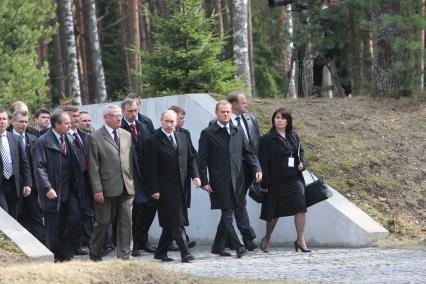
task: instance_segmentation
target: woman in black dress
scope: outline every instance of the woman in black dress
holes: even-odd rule
[[[298,136],[292,126],[292,117],[289,111],[284,108],[279,108],[273,113],[272,120],[272,127],[269,133],[262,136],[260,141],[259,158],[263,174],[263,179],[261,183],[265,196],[262,206],[260,219],[267,221],[266,229],[266,233],[261,242],[260,246],[263,251],[267,253],[271,236],[279,217],[295,215],[294,220],[297,233],[297,240],[293,243],[297,252],[299,248],[302,252],[310,252],[306,245],[304,238],[305,217],[306,209],[304,191],[304,181],[301,173],[304,168],[304,157]]]

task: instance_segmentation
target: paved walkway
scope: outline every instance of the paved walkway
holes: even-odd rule
[[[239,259],[235,257],[221,257],[210,254],[208,246],[197,246],[192,251],[197,260],[191,263],[181,263],[179,253],[170,251],[169,256],[176,260],[172,262],[162,264],[166,267],[182,270],[196,276],[205,277],[274,280],[297,280],[309,282],[346,283],[426,283],[426,250],[410,250],[371,248],[349,249],[335,249],[319,248],[310,253],[296,253],[291,248],[277,247],[272,247],[267,255],[258,249]],[[154,261],[152,254],[143,253],[143,255],[135,259]],[[115,259],[115,252],[111,252],[104,260]]]

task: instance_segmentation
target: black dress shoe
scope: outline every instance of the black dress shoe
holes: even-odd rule
[[[102,257],[101,256],[97,256],[93,254],[89,253],[89,257],[91,261],[98,262],[102,261]]]
[[[179,248],[172,243],[170,243],[168,249],[168,251],[179,251]]]
[[[252,251],[258,247],[253,241],[254,240],[249,239],[245,239],[244,241],[245,247],[248,251]]]
[[[134,257],[138,257],[142,255],[140,251],[136,249],[133,249],[131,255]]]
[[[144,250],[146,252],[151,253],[155,253],[157,248],[153,246],[150,246],[152,245],[149,242],[145,243],[146,244],[140,246],[140,249]]]
[[[218,256],[228,257],[232,255],[230,253],[225,251],[226,250],[222,250],[212,249],[211,252],[213,254],[220,255]]]
[[[182,257],[182,262],[189,263],[191,261],[195,260],[195,257],[190,253]]]
[[[172,261],[174,260],[166,255],[159,255],[155,254],[154,257],[154,259],[160,260],[166,262]]]
[[[88,252],[84,250],[79,247],[80,248],[75,249],[74,251],[74,255],[78,255],[82,256],[83,255],[87,255],[88,253]]]
[[[247,251],[245,247],[243,246],[239,248],[236,251],[237,258],[241,258],[248,253],[247,252]]]
[[[192,248],[196,246],[196,241],[191,241],[187,242],[187,244],[188,248]]]

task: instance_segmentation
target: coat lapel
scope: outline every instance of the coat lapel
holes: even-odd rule
[[[106,141],[112,145],[118,150],[119,150],[118,146],[112,138],[111,136],[105,127],[104,125],[102,128],[102,133],[101,133]]]

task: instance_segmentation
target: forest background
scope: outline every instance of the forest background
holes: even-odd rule
[[[424,37],[425,33],[424,0],[125,0],[1,0],[0,5],[0,105],[7,106],[17,100],[24,100],[33,112],[38,107],[54,108],[59,104],[84,104],[120,100],[132,92],[147,97],[200,92],[222,96],[233,90],[242,89],[252,100],[252,110],[259,118],[266,132],[270,113],[280,99],[303,98],[308,100],[286,101],[295,111],[303,135],[311,141],[306,145],[314,170],[327,177],[331,184],[367,211],[394,233],[415,238],[425,233],[425,212],[424,205],[426,177],[424,150],[426,138],[416,128],[425,121],[424,94]],[[394,129],[404,132],[404,141],[395,140]],[[326,100],[333,97],[353,97],[351,101]],[[325,159],[331,148],[336,156],[335,161]],[[360,152],[359,160],[353,161],[355,149]],[[399,196],[401,188],[410,196]],[[321,103],[309,103],[314,96]],[[390,122],[390,128],[376,125]],[[414,159],[417,164],[411,168],[410,163]]]

